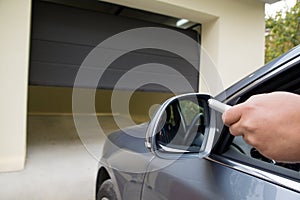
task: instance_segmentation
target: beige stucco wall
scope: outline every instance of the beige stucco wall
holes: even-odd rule
[[[31,4],[31,0],[0,0],[0,25],[1,29],[0,34],[0,77],[0,89],[2,94],[0,100],[0,171],[18,170],[23,168],[25,159],[26,149],[26,133],[27,99],[28,71],[29,49],[30,26]]]
[[[217,70],[220,74],[224,86],[205,85],[205,81],[200,81],[200,91],[215,94],[242,78],[263,65],[264,61],[264,3],[257,0],[198,0],[134,0],[105,0],[105,1],[145,10],[191,20],[202,24],[202,46],[207,52],[215,64]],[[203,75],[206,79],[213,79],[217,78],[205,67],[212,67],[206,61],[202,59],[201,68]]]

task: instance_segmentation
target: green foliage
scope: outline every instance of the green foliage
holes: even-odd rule
[[[266,19],[266,27],[265,50],[265,61],[266,63],[286,52],[292,48],[300,44],[300,1],[297,1],[294,7],[290,8],[287,12],[277,12],[276,17],[270,17]]]

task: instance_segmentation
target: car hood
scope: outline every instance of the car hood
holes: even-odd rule
[[[112,154],[114,152],[120,149],[131,151],[138,153],[146,153],[150,151],[145,147],[145,138],[146,132],[148,125],[148,123],[144,123],[139,125],[128,127],[112,133],[108,136],[106,141],[105,142],[103,152],[106,154],[103,156],[108,156]]]
[[[100,163],[107,166],[120,172],[133,173],[144,173],[147,169],[149,163],[152,159],[154,155],[146,148],[145,143],[145,136],[146,130],[148,126],[148,123],[143,124],[127,128],[121,130],[110,134],[107,139],[104,145],[103,154]]]

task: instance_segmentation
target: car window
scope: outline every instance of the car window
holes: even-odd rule
[[[199,103],[197,99],[185,99],[183,100],[178,100],[171,103],[166,109],[164,115],[161,120],[162,120],[160,128],[156,132],[156,142],[158,147],[161,147],[161,150],[165,150],[168,148],[177,149],[183,150],[189,153],[195,152],[199,152],[203,140],[206,122],[205,121],[206,118],[202,102]],[[163,147],[168,147],[164,149]]]
[[[278,166],[284,168],[298,172],[300,172],[300,163],[285,163],[277,162],[268,158],[267,158],[264,156],[257,150],[252,146],[246,143],[245,142],[240,135],[239,137],[235,137],[232,143],[233,148],[236,148],[237,151],[251,158],[268,163],[272,165]]]
[[[300,181],[300,163],[279,163],[273,160],[268,159],[262,155],[253,147],[245,142],[241,136],[237,137],[227,136],[232,138],[228,140],[230,145],[228,146],[223,154],[226,157],[247,165],[257,168],[286,177]],[[252,88],[238,96],[238,103],[245,101],[253,95],[258,94],[271,92],[278,91],[285,91],[300,94],[300,63],[298,62],[293,66],[271,78]],[[225,128],[226,131],[229,132],[228,128]]]

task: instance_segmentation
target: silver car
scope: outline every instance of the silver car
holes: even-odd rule
[[[147,200],[170,199],[174,200],[179,199],[210,199],[214,200],[219,199],[239,200],[244,199],[300,199],[300,163],[278,163],[263,156],[256,149],[244,142],[242,138],[232,136],[227,127],[223,125],[221,114],[209,108],[208,101],[212,96],[200,94],[186,94],[171,98],[164,103],[155,114],[150,122],[110,134],[105,144],[99,167],[96,186],[96,200],[103,200],[126,199],[130,200],[141,199]],[[230,105],[234,105],[242,102],[255,94],[277,91],[287,91],[300,94],[300,45],[286,54],[268,64],[213,98]]]

